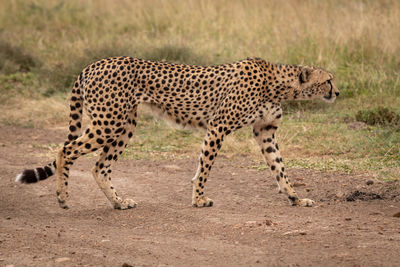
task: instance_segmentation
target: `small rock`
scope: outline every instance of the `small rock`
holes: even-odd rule
[[[370,215],[384,215],[380,212],[372,212],[370,213],[368,214]]]
[[[253,227],[257,225],[257,222],[255,221],[247,221],[246,223],[245,221],[245,226],[249,227]]]
[[[234,227],[232,228],[237,229],[242,227],[242,225],[240,224],[236,224],[232,226]]]
[[[271,226],[272,225],[272,221],[268,219],[267,220],[266,218],[265,223],[267,226]]]
[[[344,192],[338,191],[340,192],[336,193],[336,197],[338,198],[342,198],[344,196]]]
[[[293,187],[298,187],[307,185],[305,183],[295,182],[293,183]]]
[[[367,182],[366,180],[366,185],[370,185],[374,184],[374,181],[372,180],[368,180]]]
[[[351,221],[353,219],[349,217],[348,217],[344,219],[347,221]]]
[[[122,266],[123,267],[133,267],[133,266],[127,263],[123,263]]]
[[[12,218],[9,216],[5,218],[8,220],[10,220]]]
[[[291,235],[295,236],[296,235],[304,235],[308,234],[304,231],[294,230],[295,231],[290,231],[283,233],[284,236]]]
[[[71,260],[69,257],[60,257],[62,258],[58,258],[54,261],[58,263],[65,262]]]
[[[396,213],[392,216],[395,217],[400,218],[400,211]]]
[[[170,171],[181,171],[182,169],[182,168],[176,165],[167,165],[163,166],[163,169]]]

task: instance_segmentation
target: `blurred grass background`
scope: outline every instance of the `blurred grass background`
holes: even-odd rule
[[[105,1],[0,0],[0,122],[4,125],[18,125],[26,127],[52,127],[56,125],[67,125],[67,99],[74,79],[86,65],[100,58],[123,55],[150,59],[202,65],[225,63],[256,56],[274,62],[320,66],[335,73],[337,86],[341,89],[341,95],[335,104],[331,105],[317,101],[285,103],[285,115],[278,135],[287,166],[362,174],[388,180],[400,179],[400,127],[396,120],[383,119],[386,123],[369,123],[377,116],[390,116],[398,119],[400,112],[400,2],[395,0],[333,1],[304,0],[272,1],[252,0],[244,1],[212,0],[131,1],[125,0]],[[204,132],[176,129],[151,116],[145,108],[141,113],[136,136],[124,154],[126,158],[154,158],[197,157]],[[249,129],[243,129],[231,135],[224,145],[221,154],[226,157],[249,156],[254,159],[254,168],[265,169],[260,154]]]

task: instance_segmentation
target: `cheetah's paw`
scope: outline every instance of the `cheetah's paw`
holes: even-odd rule
[[[64,201],[58,200],[59,206],[64,209],[69,209],[69,207],[66,203],[66,201]]]
[[[303,199],[299,199],[294,203],[292,204],[295,205],[306,207],[311,207],[313,206],[315,202],[313,200],[309,199],[305,199],[307,198]]]
[[[57,192],[57,199],[60,207],[64,209],[68,209],[69,208],[67,204],[66,205],[66,201],[68,198],[68,194],[66,193],[62,194],[57,191],[56,194]]]
[[[115,209],[125,210],[126,209],[135,208],[137,206],[137,202],[133,201],[135,200],[130,199],[126,199],[119,203],[116,203],[114,206]]]
[[[207,197],[203,196],[199,196],[198,198],[194,198],[192,201],[192,205],[195,207],[209,207],[213,206],[213,200]]]

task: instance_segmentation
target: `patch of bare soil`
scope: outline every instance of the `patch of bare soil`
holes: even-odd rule
[[[325,173],[299,169],[289,169],[289,174],[300,196],[316,200],[315,208],[290,207],[285,196],[277,193],[277,186],[268,173],[247,168],[253,164],[248,158],[234,159],[218,158],[206,188],[209,197],[214,199],[214,207],[200,209],[191,207],[191,179],[196,170],[197,158],[169,161],[120,160],[114,169],[113,178],[115,186],[121,195],[134,198],[139,204],[137,208],[123,211],[112,209],[90,174],[95,158],[80,158],[71,170],[69,210],[64,210],[58,207],[55,194],[56,186],[55,177],[33,185],[21,185],[14,182],[15,175],[24,169],[44,165],[53,159],[41,157],[47,149],[40,146],[52,143],[62,143],[66,135],[65,131],[0,127],[0,265],[29,266],[146,266],[162,265],[185,266],[287,266],[400,266],[400,218],[395,216],[400,210],[400,186],[398,182],[386,183],[362,176],[352,176],[335,173]]]

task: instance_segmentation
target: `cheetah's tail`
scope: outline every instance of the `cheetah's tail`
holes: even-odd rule
[[[70,114],[69,129],[68,140],[64,144],[64,146],[68,145],[68,144],[79,137],[81,129],[82,116],[83,102],[83,96],[84,84],[82,84],[83,78],[82,72],[78,77],[73,87],[70,102]],[[56,173],[56,160],[50,163],[43,167],[39,167],[34,169],[27,169],[22,172],[16,176],[16,182],[29,184],[31,183],[35,183],[41,180],[44,180]]]
[[[66,145],[70,142],[78,138],[81,133],[82,121],[83,106],[84,96],[83,98],[85,87],[84,89],[84,84],[83,71],[78,77],[76,81],[72,90],[70,101],[69,132],[68,137],[68,141],[64,144]]]
[[[34,169],[27,169],[25,170],[21,173],[16,176],[16,182],[29,184],[30,183],[35,183],[41,180],[44,180],[53,175],[56,173],[56,161],[52,161],[54,162],[50,163],[43,167],[39,167]]]

